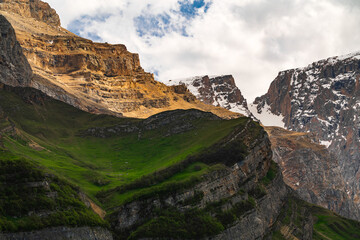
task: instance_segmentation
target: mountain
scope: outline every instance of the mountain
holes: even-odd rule
[[[359,219],[359,207],[357,187],[357,173],[353,173],[353,179],[355,186],[348,186],[351,169],[357,167],[359,148],[350,147],[350,154],[346,153],[345,146],[339,148],[344,140],[358,132],[358,126],[353,124],[353,120],[358,118],[357,110],[358,96],[358,69],[360,57],[357,53],[346,56],[331,58],[313,64],[306,68],[306,74],[304,69],[298,69],[281,72],[272,84],[267,94],[257,99],[248,107],[242,96],[240,101],[246,108],[244,113],[251,111],[250,115],[266,126],[278,126],[265,128],[269,135],[274,153],[274,160],[279,164],[286,183],[298,193],[301,198],[307,201],[327,208],[347,217]],[[240,91],[230,75],[226,76],[209,78],[208,76],[176,80],[170,80],[167,84],[175,84],[186,85],[196,97],[207,104],[220,105],[234,111],[232,107],[234,102],[232,94]],[[345,160],[354,166],[349,169],[343,163],[345,155],[352,155],[351,159]],[[342,129],[348,135],[336,136],[332,133]],[[334,144],[338,140],[338,148],[328,148],[331,140]],[[299,128],[299,122],[310,122],[303,128]],[[359,140],[348,144],[358,146]],[[289,86],[290,82],[294,82],[295,89]],[[296,79],[305,79],[300,85]],[[334,65],[334,69],[328,69],[330,63]],[[328,73],[337,74],[328,77]],[[332,113],[340,113],[337,115],[331,116]],[[294,131],[288,131],[282,128],[287,128]],[[323,66],[327,70],[320,70]],[[347,86],[344,91],[341,87]],[[312,113],[314,118],[309,119]],[[293,126],[287,123],[294,122]],[[305,80],[311,80],[311,84]],[[323,124],[320,128],[319,122]],[[322,116],[321,120],[318,116]]]
[[[285,127],[290,130],[300,132],[308,132],[315,133],[321,143],[326,146],[331,154],[337,159],[343,181],[348,185],[347,192],[348,198],[353,201],[354,208],[349,208],[345,216],[360,220],[359,183],[360,175],[360,87],[359,79],[360,73],[360,53],[355,53],[338,57],[334,57],[315,62],[304,68],[299,68],[281,72],[271,84],[268,93],[263,96],[256,99],[254,103],[258,113],[268,110],[274,115],[282,117]]]
[[[17,39],[27,60],[31,66],[32,76],[24,78],[24,82],[13,81],[11,86],[27,86],[36,88],[54,98],[65,102],[86,111],[99,114],[103,113],[120,116],[145,118],[157,113],[168,110],[193,108],[213,112],[222,117],[236,117],[237,115],[228,111],[201,103],[188,91],[180,87],[169,87],[154,80],[153,74],[145,72],[141,66],[138,54],[130,53],[125,46],[121,44],[113,45],[105,43],[95,43],[91,41],[77,36],[61,27],[59,17],[49,5],[39,0],[2,0],[0,4],[0,12],[11,24],[15,31]]]
[[[181,85],[185,85],[196,98],[207,104],[216,106],[224,108],[230,110],[230,111],[239,113],[246,116],[251,116],[251,113],[248,108],[246,99],[242,96],[240,89],[236,85],[235,81],[232,75],[214,76],[200,76],[189,78],[184,79],[170,80],[165,83],[171,86]]]
[[[272,146],[268,134],[260,124],[249,117],[230,118],[237,115],[196,100],[184,85],[168,87],[157,82],[140,68],[136,55],[130,53],[122,46],[95,43],[75,36],[60,27],[60,23],[55,12],[48,4],[35,0],[3,1],[0,4],[4,17],[0,16],[0,69],[0,239],[105,239],[287,239],[358,239],[360,235],[360,223],[343,217],[317,206],[302,201],[294,191],[286,185],[278,165],[274,162]],[[192,109],[165,110],[180,107],[174,104],[166,108],[140,102],[164,97],[174,97],[173,101],[179,103],[186,101],[193,108],[207,109],[218,114]],[[85,79],[95,92],[125,91],[121,94],[92,102],[93,92],[82,91],[87,87],[82,85]],[[230,91],[228,86],[235,83],[228,77],[221,77],[217,81],[225,86],[215,93]],[[116,85],[121,77],[128,85]],[[144,90],[143,96],[129,94]],[[121,111],[114,111],[113,106],[122,106]],[[239,101],[241,95],[236,90],[235,96]],[[125,112],[125,101],[131,102]],[[137,118],[122,118],[134,114]],[[141,111],[133,108],[137,103]],[[15,26],[14,30],[7,19]]]
[[[290,131],[277,127],[265,127],[266,130],[269,135],[272,146],[274,161],[278,163],[283,174],[285,183],[297,192],[297,193],[303,200],[326,208],[336,212],[343,216],[351,216],[354,210],[358,207],[350,195],[351,187],[347,185],[340,169],[338,159],[324,146],[320,144],[314,133],[303,133]]]
[[[117,239],[167,238],[174,237],[185,239],[284,239],[312,239],[317,236],[325,236],[331,239],[355,239],[360,236],[359,223],[341,217],[331,212],[301,201],[284,183],[281,172],[273,161],[270,142],[264,129],[257,123],[246,117],[229,120],[224,120],[212,114],[194,110],[181,110],[164,112],[146,119],[119,118],[106,115],[93,115],[51,98],[37,90],[29,88],[10,87],[5,85],[0,90],[0,137],[1,155],[0,176],[7,181],[0,188],[1,199],[0,204],[2,214],[0,239],[61,239],[71,236],[75,239]],[[88,210],[92,209],[102,216],[100,206],[106,213],[104,222]],[[3,190],[6,185],[13,192],[10,196]],[[23,204],[24,199],[33,199],[27,206]],[[16,202],[20,203],[10,208],[5,206]],[[112,231],[112,237],[106,227]]]

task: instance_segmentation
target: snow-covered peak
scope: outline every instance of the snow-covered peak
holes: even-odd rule
[[[206,75],[204,76],[198,76],[187,78],[171,80],[164,83],[170,85],[186,85],[189,91],[193,94],[200,100],[208,104],[210,104],[228,109],[228,110],[242,114],[246,116],[252,116],[251,112],[248,110],[247,103],[240,91],[236,85],[233,76],[229,75],[211,76]]]

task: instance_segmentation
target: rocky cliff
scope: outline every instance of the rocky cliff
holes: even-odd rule
[[[278,163],[283,174],[285,183],[297,192],[302,199],[306,201],[326,208],[345,216],[356,216],[354,212],[357,208],[350,194],[351,188],[345,181],[340,169],[338,160],[325,146],[321,145],[316,138],[315,134],[294,132],[276,127],[266,127],[265,129],[269,134],[272,145],[274,161]]]
[[[360,176],[360,101],[360,53],[356,53],[344,56],[330,58],[316,62],[304,68],[293,69],[281,72],[272,83],[267,94],[256,99],[254,103],[258,112],[262,112],[267,108],[275,115],[282,116],[285,127],[290,130],[301,132],[311,132],[316,134],[322,144],[326,146],[332,155],[337,159],[343,181],[349,186],[347,194],[349,199],[353,201],[354,208],[349,208],[348,212],[345,216],[357,219],[360,219],[360,210],[359,194],[360,186],[359,182]]]
[[[31,68],[27,60],[24,55],[21,47],[16,38],[14,30],[8,21],[4,17],[0,15],[0,32],[1,36],[0,41],[0,50],[1,48],[0,57],[0,81],[5,84],[12,86],[26,86],[30,84],[32,76]]]
[[[235,81],[232,75],[214,76],[209,76],[201,76],[184,79],[170,80],[165,83],[170,86],[177,85],[185,85],[198,99],[207,104],[221,107],[229,110],[235,112],[240,113],[246,116],[252,116],[248,108],[246,99],[242,95],[240,89],[236,85]]]
[[[25,85],[37,88],[53,98],[60,100],[86,111],[94,113],[103,113],[129,117],[139,117],[143,118],[165,110],[184,109],[194,108],[212,112],[223,117],[231,117],[237,115],[223,109],[211,107],[196,100],[188,90],[170,87],[154,80],[153,74],[145,72],[140,65],[139,54],[130,53],[123,44],[112,45],[105,43],[95,43],[89,40],[81,38],[60,27],[59,17],[54,10],[50,8],[48,4],[38,0],[34,1],[26,0],[5,0],[0,2],[0,13],[11,23],[15,30],[16,36],[31,67],[33,74],[31,83],[26,82],[26,77],[20,85]]]
[[[45,240],[62,240],[66,239],[87,240],[113,240],[112,234],[108,230],[101,228],[79,227],[81,228],[58,227],[56,228],[52,228],[46,229],[39,231],[12,233],[4,234],[0,233],[0,240],[24,240],[22,239],[30,240],[36,240],[40,239]]]

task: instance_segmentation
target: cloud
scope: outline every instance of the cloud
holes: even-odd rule
[[[125,44],[130,51],[139,53],[143,67],[148,71],[155,72],[159,81],[205,74],[233,74],[242,92],[250,100],[266,92],[271,82],[281,70],[304,66],[316,60],[359,50],[360,34],[358,27],[360,20],[360,5],[358,0],[165,0],[109,0],[105,1],[91,0],[48,0],[51,6],[55,8],[60,15],[63,25],[81,36],[90,38],[94,40]]]

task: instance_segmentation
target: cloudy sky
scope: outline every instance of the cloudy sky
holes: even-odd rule
[[[142,66],[147,71],[155,73],[157,80],[162,81],[200,75],[233,74],[237,84],[245,96],[250,101],[266,92],[271,82],[281,70],[305,66],[314,61],[328,57],[360,51],[360,0],[355,0],[46,0],[60,15],[62,26],[79,35],[96,41],[125,44],[129,51],[139,53]]]

